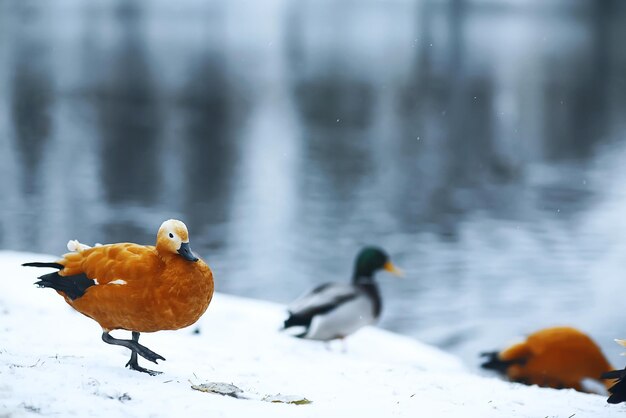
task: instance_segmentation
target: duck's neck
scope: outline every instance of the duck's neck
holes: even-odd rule
[[[355,273],[353,277],[353,285],[357,286],[365,293],[372,303],[372,307],[374,318],[379,318],[382,308],[382,302],[377,284],[374,279],[373,274],[367,275],[360,275]]]
[[[160,259],[165,262],[168,262],[172,260],[175,260],[178,255],[170,252],[161,250],[157,247],[156,246],[156,251]]]
[[[353,284],[358,285],[376,285],[373,274],[361,274],[357,272],[355,272],[352,280]]]
[[[160,251],[159,252],[157,248],[157,252],[162,262],[170,266],[181,266],[185,268],[189,265],[195,264],[184,259],[180,255],[167,251]]]

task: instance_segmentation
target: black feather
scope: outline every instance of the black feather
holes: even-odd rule
[[[621,369],[623,370],[615,370],[607,372],[601,375],[601,379],[620,379],[625,377],[626,375],[626,369]]]
[[[607,400],[608,403],[615,404],[620,403],[626,401],[626,380],[619,380],[616,384],[609,388],[610,396]]]
[[[327,304],[317,306],[313,308],[297,314],[290,313],[289,318],[284,323],[284,329],[294,326],[302,326],[309,327],[313,318],[318,315],[322,315],[332,311],[344,303],[357,297],[357,294],[351,294],[345,296],[336,298]]]
[[[296,315],[291,314],[284,322],[284,328],[286,329],[290,327],[297,326],[309,326],[311,321],[311,317],[304,317]]]
[[[87,277],[84,273],[78,275],[68,276],[60,276],[57,271],[53,273],[47,274],[39,277],[39,280],[35,284],[42,288],[51,288],[64,293],[66,295],[73,300],[77,299],[84,295],[88,288],[95,285],[95,282]]]
[[[22,264],[22,266],[33,267],[44,267],[55,268],[61,270],[65,267],[61,264],[53,262],[28,262],[30,263],[26,263]]]
[[[493,352],[487,352],[481,353],[481,357],[485,357],[487,358],[485,362],[481,364],[481,367],[485,369],[494,370],[500,373],[505,374],[507,370],[511,365],[518,364],[523,365],[527,361],[524,359],[520,359],[508,360],[504,361],[499,358],[499,353],[495,351]]]
[[[621,370],[615,370],[604,373],[601,377],[603,379],[618,379],[617,383],[616,383],[608,389],[610,394],[609,398],[607,399],[607,403],[616,404],[626,401],[626,369]]]

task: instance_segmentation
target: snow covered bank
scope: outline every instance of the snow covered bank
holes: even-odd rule
[[[184,330],[142,335],[142,343],[168,359],[157,366],[140,359],[140,364],[165,372],[155,378],[123,368],[129,356],[128,350],[104,344],[100,339],[101,330],[95,322],[73,311],[54,291],[33,287],[34,277],[43,270],[20,268],[21,262],[47,259],[40,255],[0,251],[0,418],[47,415],[116,417],[123,416],[282,417],[343,417],[347,416],[376,417],[398,416],[415,417],[582,417],[587,416],[622,417],[626,407],[607,405],[604,397],[577,393],[571,390],[559,391],[511,384],[469,374],[456,358],[413,340],[373,328],[363,330],[348,340],[346,353],[337,345],[328,350],[324,344],[291,338],[277,331],[284,316],[284,308],[277,305],[217,294],[204,317],[198,322],[199,334],[194,333],[195,326]],[[189,386],[207,381],[233,383],[248,393],[263,396],[281,394],[303,396],[314,403],[306,405],[277,404],[253,400],[241,400],[195,391]],[[117,331],[116,336],[126,337],[127,333]]]

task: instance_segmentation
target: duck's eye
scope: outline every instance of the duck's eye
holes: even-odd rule
[[[174,238],[174,235],[171,233],[169,233],[169,237],[172,238]]]

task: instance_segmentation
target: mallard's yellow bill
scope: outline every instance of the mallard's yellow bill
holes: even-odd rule
[[[389,261],[387,262],[386,262],[383,268],[387,271],[399,277],[403,277],[405,275],[404,274],[401,270],[396,267]]]

